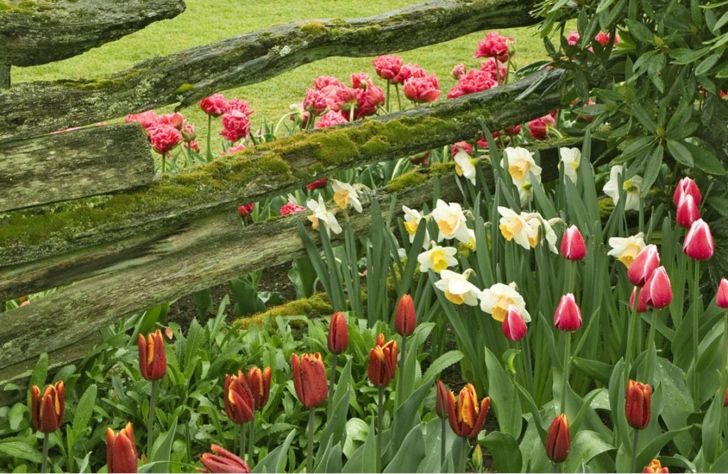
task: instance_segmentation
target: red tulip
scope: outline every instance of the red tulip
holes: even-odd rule
[[[673,297],[670,280],[663,265],[654,270],[641,290],[640,297],[642,301],[642,293],[645,293],[644,303],[651,308],[660,309],[666,307],[671,303]]]
[[[326,370],[319,353],[313,354],[303,354],[300,359],[296,354],[292,354],[291,361],[293,376],[295,390],[300,401],[308,408],[314,408],[326,400],[328,396],[328,384],[326,376]]]
[[[328,348],[331,353],[338,354],[345,352],[348,346],[348,328],[346,319],[344,314],[340,312],[333,313],[330,323],[328,337]]]
[[[712,257],[714,250],[714,243],[711,231],[709,225],[701,219],[697,219],[692,225],[684,241],[683,248],[684,253],[689,257],[695,260],[706,260]]]
[[[448,417],[450,425],[454,433],[460,437],[475,438],[481,430],[490,405],[490,398],[487,397],[478,405],[477,395],[473,384],[468,384],[461,390],[457,402],[451,391],[448,396]]]
[[[645,467],[642,472],[645,473],[669,473],[669,469],[666,467],[662,467],[659,460],[653,459],[648,466]]]
[[[642,287],[655,269],[660,265],[660,259],[657,247],[653,244],[651,244],[642,249],[629,267],[628,272],[628,277],[634,286]]]
[[[63,421],[65,410],[65,387],[63,381],[59,381],[54,385],[48,385],[45,389],[42,396],[39,387],[35,385],[31,388],[31,416],[33,425],[36,430],[45,433],[50,433],[55,431],[59,428]]]
[[[554,316],[554,327],[563,331],[576,331],[582,326],[582,320],[581,311],[576,302],[573,294],[570,293],[562,296]]]
[[[414,331],[417,323],[414,303],[411,296],[408,294],[404,294],[400,300],[396,311],[395,322],[395,329],[398,334],[404,337],[411,335]]]
[[[225,408],[228,418],[235,423],[239,424],[254,420],[254,411],[256,407],[255,398],[241,370],[237,375],[225,375],[224,398]]]
[[[150,333],[146,339],[140,333],[138,336],[138,344],[140,371],[143,378],[152,381],[160,379],[166,375],[167,365],[164,341],[160,330],[158,328],[154,333]]]
[[[132,424],[129,422],[124,429],[120,430],[116,435],[111,428],[107,428],[106,439],[107,437],[107,473],[137,473],[137,455]]]
[[[261,371],[261,369],[257,367],[253,367],[249,369],[247,376],[247,382],[253,398],[254,404],[254,408],[260,410],[266,405],[269,397],[272,372],[271,368],[268,367]]]
[[[368,377],[372,384],[378,387],[383,387],[389,384],[396,372],[397,360],[397,344],[395,339],[385,343],[384,335],[380,333],[378,336],[376,346],[370,352],[368,367]]]
[[[627,388],[626,401],[625,407],[628,424],[634,428],[641,430],[645,429],[649,424],[651,416],[651,386],[638,382],[629,380]]]
[[[425,77],[411,77],[404,82],[403,91],[404,95],[413,102],[420,103],[426,103],[433,102],[438,99],[441,93],[437,77],[434,75],[430,75]]]
[[[646,298],[648,295],[648,291],[643,288],[640,292],[639,299],[637,305],[637,312],[645,312],[649,309],[646,304]],[[629,304],[630,310],[634,310],[634,299],[637,287],[633,287],[632,294],[631,293]]]
[[[684,228],[690,228],[693,222],[700,218],[700,214],[698,208],[692,195],[686,193],[681,198],[677,207],[676,220],[678,225]]]
[[[561,245],[561,255],[568,260],[577,261],[582,260],[586,255],[586,246],[582,235],[576,226],[573,225],[565,230]]]
[[[204,453],[200,460],[205,467],[207,473],[249,473],[250,469],[246,462],[238,456],[215,444],[211,444],[211,450],[216,454],[208,453]]]
[[[400,71],[403,64],[403,59],[395,55],[383,55],[375,58],[372,62],[377,75],[381,78],[390,81],[395,78]]]
[[[696,183],[690,177],[685,177],[679,181],[674,193],[673,199],[676,206],[679,206],[679,203],[682,197],[686,195],[690,195],[693,197],[696,207],[700,205],[702,197],[699,189]]]
[[[728,309],[728,279],[722,278],[720,282],[716,296],[716,305],[721,308]]]
[[[448,401],[450,397],[453,397],[453,394],[447,389],[442,381],[438,378],[436,389],[436,412],[438,417],[442,419],[448,418]]]
[[[546,445],[546,450],[548,458],[555,463],[560,463],[567,459],[571,442],[567,415],[561,414],[555,418],[550,426],[547,436]]]
[[[515,305],[510,304],[507,309],[505,317],[503,321],[502,328],[504,335],[510,340],[515,342],[521,339],[525,336],[527,328],[524,320],[518,309]]]
[[[213,117],[218,117],[228,112],[230,108],[230,105],[227,99],[221,94],[214,94],[201,100],[199,104],[204,113]]]
[[[328,185],[328,178],[325,177],[310,183],[305,187],[309,190],[321,189],[327,187]]]
[[[242,205],[238,207],[238,212],[240,216],[240,217],[244,217],[252,213],[254,209],[255,205],[255,203],[250,203],[248,204]]]

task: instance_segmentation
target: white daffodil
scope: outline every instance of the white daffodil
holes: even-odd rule
[[[432,269],[435,273],[439,273],[449,267],[457,265],[458,261],[454,256],[457,252],[457,249],[453,247],[445,247],[439,246],[434,242],[432,242],[433,246],[431,249],[420,254],[417,259],[420,264],[420,272],[427,272]]]
[[[359,199],[356,191],[352,185],[335,180],[331,180],[334,193],[334,200],[339,207],[343,210],[345,210],[349,203],[359,212],[362,212],[362,205]]]
[[[313,229],[318,229],[319,223],[323,220],[328,234],[332,231],[337,234],[341,233],[342,229],[339,224],[334,214],[328,211],[322,197],[319,196],[318,202],[313,200],[307,200],[307,207],[314,213],[307,218],[312,222]]]
[[[455,238],[464,243],[470,243],[470,234],[469,234],[465,216],[460,205],[456,203],[447,203],[438,199],[436,207],[431,214],[437,223],[439,230],[438,242],[444,238],[451,239]]]
[[[502,283],[497,283],[481,292],[479,296],[480,300],[480,306],[483,311],[489,313],[496,321],[503,322],[509,305],[513,305],[517,307],[525,323],[530,322],[531,318],[525,306],[525,302],[523,298],[518,292],[514,281],[509,286]]]
[[[535,212],[533,213],[522,213],[522,215],[527,221],[534,231],[529,238],[529,245],[534,248],[540,240],[541,236],[541,228],[543,231],[543,237],[547,242],[550,251],[557,254],[560,253],[556,247],[556,242],[558,238],[552,227],[555,224],[561,222],[561,218],[554,218],[550,220],[546,220],[539,213]]]
[[[560,157],[560,165],[564,164],[564,175],[570,179],[576,185],[578,177],[577,173],[581,160],[581,151],[577,148],[569,148],[563,147],[559,149]]]
[[[469,180],[475,187],[476,181],[476,170],[472,159],[469,154],[461,149],[454,157],[455,164],[455,169],[458,176],[462,176]]]
[[[639,210],[641,189],[643,178],[637,175],[633,175],[630,179],[624,180],[623,187],[626,193],[625,210]],[[618,188],[619,178],[624,168],[620,165],[616,165],[611,168],[609,181],[604,185],[603,192],[611,198],[616,206],[619,200],[619,192]]]
[[[531,201],[533,197],[533,184],[529,178],[530,172],[526,179],[513,181],[519,192],[519,197],[522,205],[524,205]],[[541,180],[540,175],[536,176],[536,180],[540,186]]]
[[[409,236],[410,243],[414,242],[415,235],[418,229],[419,224],[422,219],[427,219],[429,216],[424,216],[417,210],[411,209],[406,206],[401,206],[404,213],[404,226]],[[430,239],[428,231],[425,229],[425,238],[423,242],[423,248],[426,249],[429,245]]]
[[[441,279],[435,282],[435,286],[443,292],[448,300],[457,305],[465,304],[471,306],[476,306],[478,303],[478,297],[480,290],[474,285],[467,281],[468,276],[473,272],[472,269],[468,269],[462,274],[445,269],[440,272]]]
[[[499,223],[499,228],[502,234],[508,241],[513,240],[526,249],[530,249],[530,240],[534,234],[534,230],[529,224],[522,214],[517,214],[508,208],[499,205],[498,211],[501,216]],[[538,235],[538,229],[536,229],[536,238]]]
[[[612,249],[607,254],[616,258],[628,268],[629,268],[635,258],[646,246],[644,239],[644,234],[641,232],[633,236],[625,238],[613,237],[609,239],[609,244]]]
[[[501,167],[507,168],[514,181],[521,181],[527,178],[529,172],[533,173],[536,176],[540,176],[542,169],[535,162],[531,152],[524,148],[520,147],[509,147],[504,150],[504,157],[501,162]]]

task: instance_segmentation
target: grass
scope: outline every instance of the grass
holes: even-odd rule
[[[155,23],[140,31],[76,57],[50,64],[26,68],[12,68],[13,83],[43,80],[97,78],[129,67],[142,60],[217,41],[229,37],[293,21],[326,18],[353,18],[373,15],[418,3],[411,0],[372,0],[365,2],[350,0],[320,0],[316,2],[287,2],[285,9],[276,7],[267,0],[186,0],[187,10],[176,18]],[[381,85],[371,65],[371,58],[350,58],[334,57],[303,66],[264,82],[223,92],[228,98],[237,97],[249,101],[256,112],[251,118],[255,125],[262,125],[263,119],[276,120],[288,111],[288,105],[300,102],[316,76],[333,75],[348,82],[348,75],[362,70],[374,78]],[[438,76],[443,95],[457,82],[450,75],[453,65],[463,62],[470,67],[477,67],[480,61],[472,58],[478,41],[484,37],[485,31],[462,37],[452,41],[398,54],[408,63],[416,63]],[[498,33],[516,38],[518,49],[515,62],[521,66],[545,57],[545,49],[534,28],[500,29]],[[206,118],[198,107],[189,107],[181,112],[198,126],[198,133],[204,135]]]

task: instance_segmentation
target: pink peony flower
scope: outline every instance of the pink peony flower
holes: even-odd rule
[[[312,88],[307,91],[307,93],[302,104],[302,108],[308,112],[317,115],[324,113],[328,106],[327,104],[326,95],[320,90]]]
[[[329,179],[326,177],[320,179],[310,183],[305,187],[309,190],[311,190],[322,189],[328,186]]]
[[[360,73],[355,73],[350,75],[352,85],[351,87],[355,89],[365,89],[373,84],[373,83],[367,74],[363,72],[358,72]]]
[[[460,77],[457,84],[450,90],[446,97],[450,99],[477,92],[487,90],[498,85],[494,78],[492,78],[490,73],[483,71],[473,69],[466,74]]]
[[[509,136],[514,136],[519,134],[521,130],[521,125],[517,125],[512,127],[504,129],[504,133]]]
[[[294,213],[302,212],[306,210],[306,207],[295,204],[294,202],[289,200],[286,204],[281,207],[280,212],[282,216],[288,215]]]
[[[256,203],[250,203],[248,204],[242,205],[238,207],[238,213],[240,217],[244,217],[248,215],[254,210],[255,204]]]
[[[170,150],[180,143],[183,139],[181,132],[171,125],[165,124],[161,124],[148,129],[150,141],[154,149],[159,153],[166,156]]]
[[[416,64],[406,64],[400,68],[399,73],[393,78],[391,82],[400,84],[404,84],[405,81],[413,77],[418,78],[427,76],[424,69],[420,67]]]
[[[607,46],[610,40],[611,36],[609,33],[608,33],[601,32],[596,35],[594,39],[603,46]],[[615,45],[619,43],[620,42],[620,38],[618,34],[615,35],[614,43]]]
[[[474,148],[473,146],[465,141],[460,141],[453,144],[451,148],[451,156],[454,158],[455,155],[461,151],[465,151],[468,155],[472,155]]]
[[[171,114],[166,114],[156,117],[152,125],[154,127],[160,125],[170,125],[178,130],[182,130],[184,123],[184,118],[182,114],[176,112]]]
[[[462,75],[466,74],[466,66],[462,63],[461,63],[453,67],[451,74],[454,79],[458,80]]]
[[[221,153],[221,156],[225,156],[233,153],[241,151],[246,149],[246,147],[243,143],[238,145],[234,146],[228,148],[225,152]]]
[[[425,77],[412,77],[405,81],[403,89],[403,92],[406,97],[414,102],[421,103],[425,103],[434,102],[440,95],[439,84],[436,76],[433,74]]]
[[[567,40],[568,45],[573,46],[577,45],[578,42],[580,38],[578,31],[570,31]]]
[[[152,110],[150,110],[145,112],[136,114],[131,114],[126,116],[125,122],[136,122],[140,124],[146,131],[153,125],[155,120],[157,117],[156,113]]]
[[[374,85],[369,85],[368,87],[356,89],[357,103],[357,107],[355,113],[355,118],[360,119],[370,115],[374,115],[377,111],[379,106],[384,104],[386,100],[384,93],[381,87]]]
[[[481,63],[481,71],[484,71],[490,74],[492,79],[503,83],[507,75],[507,68],[505,64],[506,63],[498,62],[497,75],[496,74],[496,62],[492,57],[488,60]]]
[[[497,58],[499,61],[504,62],[508,60],[508,50],[507,39],[496,32],[490,32],[486,34],[485,38],[478,43],[477,50],[473,57],[475,58],[486,57]],[[513,37],[509,37],[508,40],[512,41]]]
[[[236,110],[243,113],[247,116],[251,116],[255,111],[249,108],[250,104],[247,101],[239,99],[233,99],[229,101],[229,108],[228,112],[234,111]]]
[[[185,124],[180,131],[182,135],[185,142],[191,142],[197,138],[195,127],[192,123],[185,123]]]
[[[330,86],[340,87],[344,85],[335,77],[331,76],[320,76],[314,80],[314,87],[317,89],[322,90]]]
[[[230,107],[229,103],[225,97],[221,94],[214,94],[202,100],[199,103],[199,104],[204,113],[213,117],[218,117],[228,112]]]
[[[196,153],[200,153],[199,143],[195,140],[191,140],[190,142],[183,142],[183,147],[186,148],[190,149],[196,152]]]
[[[223,115],[222,122],[224,129],[219,133],[229,141],[234,143],[242,138],[247,138],[250,132],[250,121],[247,114],[237,109],[231,109],[229,112]]]
[[[528,123],[529,128],[531,137],[536,140],[546,140],[548,137],[548,128],[555,126],[556,123],[553,117],[550,114],[533,120]]]
[[[400,71],[403,61],[399,56],[393,55],[383,55],[375,58],[372,62],[377,75],[381,78],[391,82],[394,79]]]
[[[315,129],[325,128],[347,123],[348,121],[342,114],[334,110],[330,110],[330,111],[323,115],[318,122],[314,126]]]

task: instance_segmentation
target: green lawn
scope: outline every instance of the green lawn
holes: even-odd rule
[[[286,2],[285,8],[275,7],[270,1],[256,0],[187,0],[187,10],[176,18],[152,24],[143,30],[74,58],[51,64],[27,68],[13,68],[13,82],[83,78],[94,78],[127,68],[144,59],[214,42],[232,36],[298,20],[329,18],[352,18],[373,15],[417,3],[410,0],[373,0],[366,2],[350,0],[320,0],[316,2]],[[249,101],[257,113],[251,117],[254,124],[262,124],[264,116],[273,121],[286,112],[290,104],[301,101],[307,88],[312,87],[312,80],[319,75],[333,75],[348,81],[349,74],[361,71],[375,77],[370,58],[347,58],[335,57],[309,64],[262,83],[223,92],[228,97],[238,97]],[[451,67],[461,62],[472,67],[479,66],[479,61],[472,58],[478,41],[485,35],[481,31],[449,42],[400,53],[406,62],[414,62],[438,76],[442,90],[446,92],[456,83],[450,76]],[[511,35],[517,40],[518,50],[516,61],[520,66],[544,57],[544,47],[534,28],[499,30],[502,35]],[[181,111],[200,128],[207,121],[197,106]]]

